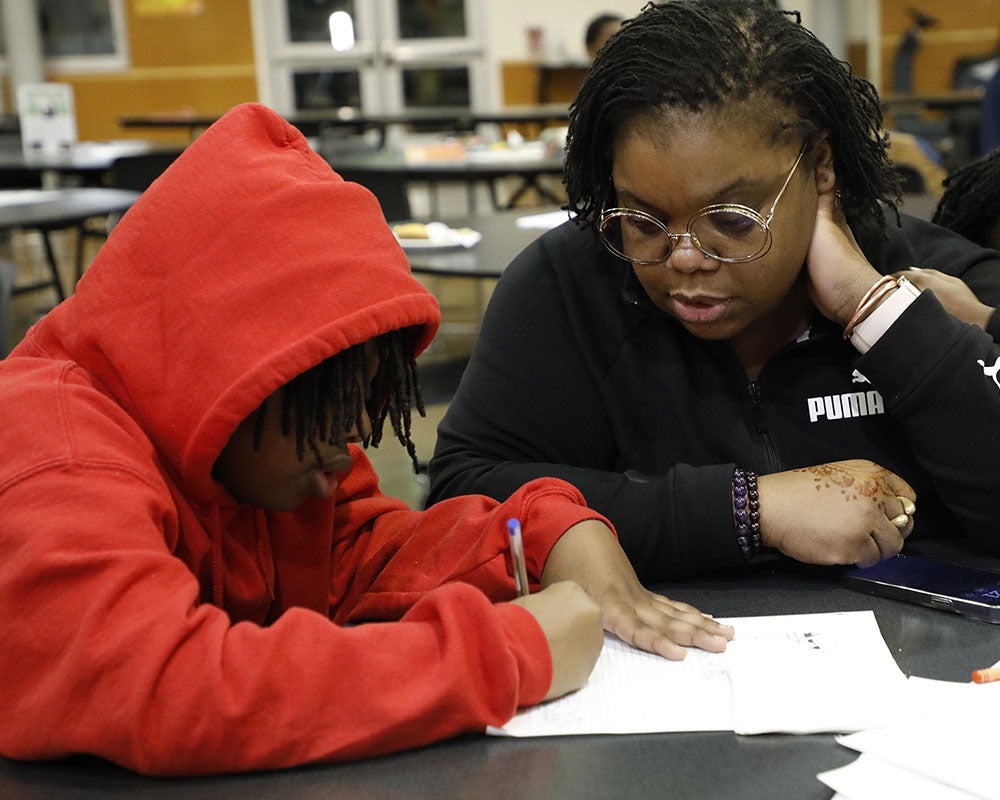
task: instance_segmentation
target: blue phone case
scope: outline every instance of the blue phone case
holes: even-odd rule
[[[950,611],[991,623],[1000,623],[1000,572],[949,562],[908,555],[899,555],[869,568],[851,570],[846,575],[847,584],[864,591],[938,609]]]

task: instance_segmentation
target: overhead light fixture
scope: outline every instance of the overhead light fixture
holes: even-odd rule
[[[344,11],[336,11],[329,16],[329,24],[331,43],[334,50],[339,52],[349,50],[354,46],[355,42],[354,27],[352,18],[350,14]]]

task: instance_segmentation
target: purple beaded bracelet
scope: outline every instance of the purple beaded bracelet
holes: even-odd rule
[[[748,560],[761,548],[759,499],[756,473],[737,467],[733,472],[732,489],[733,512],[738,544],[745,559]]]

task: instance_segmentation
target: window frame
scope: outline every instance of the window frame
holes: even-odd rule
[[[399,40],[395,15],[395,0],[356,0],[355,7],[358,20],[370,35],[360,40],[350,52],[334,53],[327,42],[291,42],[288,30],[285,0],[250,0],[258,80],[258,95],[262,102],[285,114],[309,113],[307,109],[296,109],[293,89],[293,73],[302,70],[326,69],[335,70],[357,70],[360,76],[361,98],[361,113],[401,113],[405,111],[400,70],[408,68],[465,67],[469,72],[470,108],[490,107],[492,102],[487,55],[488,46],[483,8],[477,0],[465,0],[466,36]]]
[[[127,33],[126,0],[106,0],[109,7],[112,29],[113,53],[94,55],[46,56],[42,32],[39,25],[39,56],[46,74],[82,74],[120,72],[129,68],[130,62]],[[0,56],[0,69],[5,74],[9,73],[8,55],[4,51]]]

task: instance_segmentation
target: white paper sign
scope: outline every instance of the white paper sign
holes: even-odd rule
[[[73,89],[71,85],[58,83],[21,84],[17,89],[18,109],[23,150],[26,158],[34,156],[55,156],[66,152],[77,143],[77,132]]]

